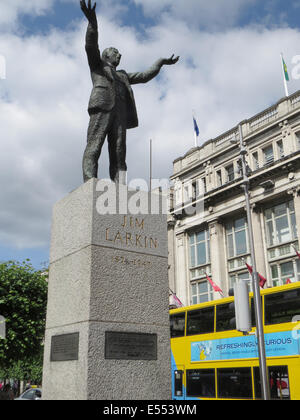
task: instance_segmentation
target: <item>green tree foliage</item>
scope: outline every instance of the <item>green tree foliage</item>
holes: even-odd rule
[[[46,277],[39,271],[35,271],[28,259],[27,261],[21,264],[11,261],[0,264],[0,313],[6,320],[6,339],[0,339],[0,376],[6,373],[5,377],[10,377],[16,379],[24,379],[33,376],[40,377],[41,373],[43,342],[45,327],[47,292],[47,284]]]
[[[26,359],[15,361],[8,365],[0,368],[0,378],[4,379],[7,378],[23,381],[22,380],[26,381],[30,380],[32,384],[38,385],[42,383],[43,354],[41,350],[40,354],[34,357]]]

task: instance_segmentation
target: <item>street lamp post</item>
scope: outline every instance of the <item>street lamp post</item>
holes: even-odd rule
[[[260,373],[262,396],[264,400],[270,400],[270,391],[267,370],[266,357],[262,311],[260,288],[256,264],[254,241],[252,221],[249,192],[249,180],[247,172],[246,158],[245,157],[247,153],[243,140],[242,125],[239,123],[239,138],[240,156],[242,164],[243,182],[243,186],[245,194],[246,208],[248,225],[249,235],[250,251],[253,269],[252,276],[253,295],[254,301],[256,325],[256,333],[258,344]]]

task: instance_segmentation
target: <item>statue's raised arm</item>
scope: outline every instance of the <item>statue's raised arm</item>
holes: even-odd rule
[[[179,57],[178,55],[175,59],[174,57],[174,53],[170,58],[161,59],[163,60],[163,65],[173,65],[177,63],[179,59]]]
[[[164,65],[173,65],[177,63],[180,57],[178,56],[174,58],[174,54],[169,58],[161,58],[156,61],[150,68],[145,71],[141,72],[132,73],[128,73],[130,84],[148,83],[146,82],[148,82],[158,75],[161,69]]]
[[[160,58],[149,68],[143,72],[128,73],[124,70],[116,70],[121,61],[121,55],[117,48],[113,47],[105,48],[101,55],[98,40],[98,26],[96,12],[96,3],[92,6],[92,1],[80,0],[81,9],[88,21],[85,46],[93,85],[88,107],[90,118],[87,143],[83,158],[83,177],[85,182],[92,178],[98,178],[98,162],[104,141],[108,139],[110,177],[113,182],[124,183],[126,178],[126,130],[138,127],[138,119],[134,95],[131,85],[148,82],[158,75],[163,65],[172,65],[178,63],[179,57]]]
[[[85,0],[81,0],[80,3],[81,9],[84,14],[89,22],[92,23],[97,21],[96,14],[96,2],[92,8],[91,0],[88,0],[88,4],[87,6]]]
[[[85,0],[80,0],[80,6],[82,11],[88,21],[88,25],[86,35],[86,40],[85,47],[87,55],[89,66],[92,71],[100,66],[101,66],[101,57],[99,49],[98,40],[98,26],[96,14],[96,3],[92,6],[91,0],[89,0],[87,5]]]

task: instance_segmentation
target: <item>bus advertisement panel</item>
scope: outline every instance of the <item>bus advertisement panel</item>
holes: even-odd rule
[[[170,310],[171,341],[172,389],[172,395],[174,400],[197,399],[262,399],[261,391],[257,341],[256,336],[255,319],[252,315],[253,329],[247,336],[235,330],[233,297],[196,305]],[[300,282],[261,291],[267,362],[271,399],[278,400],[300,400]],[[250,303],[253,313],[253,296],[249,294]]]
[[[236,337],[223,339],[192,342],[191,345],[191,362],[196,362],[218,360],[226,360],[237,359],[254,358],[258,358],[258,349],[256,337],[255,335],[248,335],[250,336]],[[294,339],[290,331],[285,331],[285,332],[265,334],[266,354],[267,357],[276,357],[293,356],[299,354],[299,340]]]

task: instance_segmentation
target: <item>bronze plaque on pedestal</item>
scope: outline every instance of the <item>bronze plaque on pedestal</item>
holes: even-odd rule
[[[105,359],[130,360],[157,360],[157,334],[140,333],[124,332],[105,332]]]
[[[71,333],[67,334],[52,336],[51,341],[51,353],[50,360],[51,362],[64,361],[78,360],[79,346],[79,333]]]

